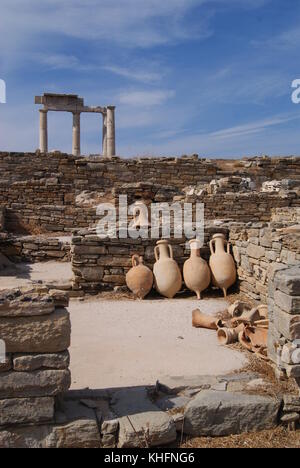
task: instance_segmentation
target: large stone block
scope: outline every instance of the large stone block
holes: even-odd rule
[[[300,296],[300,265],[290,268],[281,270],[275,273],[274,282],[276,288],[282,291],[287,294],[295,296]]]
[[[0,425],[29,424],[34,423],[39,424],[53,421],[54,415],[54,398],[11,398],[0,400]],[[1,446],[1,435],[0,438],[0,448]]]
[[[65,309],[57,309],[52,314],[43,316],[11,318],[7,317],[0,318],[0,339],[5,340],[7,352],[20,353],[54,353],[63,351],[69,348],[70,344],[71,325],[68,311]]]
[[[20,289],[15,289],[11,290],[4,290],[0,291],[0,317],[18,317],[37,316],[49,314],[53,312],[55,307],[53,299],[47,294],[43,295],[37,292],[31,290],[23,291]]]
[[[58,394],[63,393],[69,389],[71,383],[71,379],[69,370],[44,370],[46,371],[24,372],[18,372],[12,371],[0,374],[0,398],[7,398],[8,396],[11,398],[34,397],[49,396],[54,396]]]
[[[265,248],[254,244],[249,244],[247,248],[247,255],[255,259],[259,259],[265,256]]]
[[[31,372],[42,368],[47,369],[68,369],[70,362],[70,356],[68,351],[60,353],[44,354],[36,354],[32,355],[28,354],[15,354],[13,358],[13,367],[15,371],[27,372]]]
[[[276,290],[274,294],[274,298],[276,305],[286,312],[290,314],[299,314],[300,312],[300,296],[295,296],[289,295],[279,290]]]
[[[249,395],[241,393],[220,392],[216,391],[202,391],[188,404],[185,410],[184,433],[195,436],[223,436],[267,429],[277,426],[278,419],[278,415],[281,402],[276,399],[268,397],[256,395]]]
[[[300,338],[300,315],[292,315],[287,313],[283,311],[277,307],[275,307],[274,314],[274,324],[278,331],[280,333],[287,339],[291,341],[295,340]]]
[[[176,429],[174,421],[168,414],[161,411],[149,399],[145,388],[140,388],[129,390],[121,390],[115,393],[112,406],[114,412],[119,418],[119,438],[118,447],[123,448],[134,448],[139,447],[147,441],[147,446],[157,446],[167,444],[176,441]]]
[[[47,425],[23,427],[10,427],[6,428],[0,432],[0,448],[88,448],[100,448],[100,437],[96,421],[87,417],[78,419],[66,424],[60,425]]]

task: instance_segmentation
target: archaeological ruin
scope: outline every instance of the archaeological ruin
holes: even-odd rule
[[[114,156],[116,151],[115,136],[115,107],[113,106],[102,107],[98,106],[94,107],[84,105],[84,99],[77,96],[78,95],[45,93],[44,96],[35,96],[35,104],[42,104],[43,108],[40,111],[40,150],[43,154],[48,152],[48,120],[47,116],[49,111],[62,112],[69,112],[73,114],[72,139],[72,154],[75,156],[80,156],[81,152],[81,147],[80,143],[81,139],[80,132],[80,117],[81,113],[91,113],[102,114],[103,120],[102,156]]]
[[[236,159],[210,159],[196,155],[164,158],[144,157],[126,159],[115,156],[114,107],[87,107],[79,96],[46,94],[35,100],[44,107],[40,110],[40,149],[33,153],[0,152],[0,339],[6,343],[6,357],[0,364],[0,447],[145,447],[168,446],[182,436],[219,436],[270,429],[282,424],[293,430],[299,426],[300,412],[300,158],[293,156],[271,158],[267,156]],[[200,250],[201,258],[212,270],[212,282],[204,279],[198,287],[183,269],[191,253],[186,235],[175,237],[172,223],[168,250],[179,286],[170,292],[163,283],[168,273],[159,276],[155,271],[165,244],[155,250],[158,241],[164,239],[121,237],[119,225],[115,237],[100,238],[96,231],[99,218],[98,206],[102,203],[118,204],[120,195],[127,195],[128,205],[143,202],[148,208],[153,203],[204,204],[204,244]],[[73,112],[73,155],[48,151],[47,111]],[[80,156],[80,112],[102,113],[103,119],[103,156]],[[231,282],[224,284],[218,277],[218,267],[212,266],[212,238],[225,245],[223,254],[231,257],[234,270]],[[192,326],[192,312],[197,307],[199,312],[209,316],[212,330]],[[218,345],[217,333],[223,328],[220,335],[230,337],[231,346]],[[132,267],[142,268],[136,278],[125,279]],[[143,273],[146,283],[141,285],[139,278]],[[136,299],[131,291],[143,297],[143,301]],[[146,232],[151,230],[151,218]]]

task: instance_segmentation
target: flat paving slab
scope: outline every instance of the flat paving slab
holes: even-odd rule
[[[1,270],[0,279],[0,289],[7,289],[33,285],[31,283],[38,282],[49,283],[62,285],[62,284],[70,282],[72,278],[72,274],[71,263],[65,262],[50,261],[48,262],[26,263],[21,263],[15,264],[11,267]]]
[[[88,387],[92,389],[120,388],[144,385],[154,385],[157,380],[167,385],[197,386],[203,382],[203,376],[225,375],[241,368],[248,362],[243,353],[219,345],[215,331],[192,328],[192,310],[196,307],[200,307],[202,311],[214,315],[224,310],[228,304],[224,299],[210,299],[198,301],[187,299],[128,301],[99,300],[95,298],[86,301],[72,300],[69,309],[71,316],[72,330],[71,357],[72,389],[82,389]]]

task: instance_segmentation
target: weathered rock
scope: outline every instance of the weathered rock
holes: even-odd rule
[[[6,343],[7,352],[22,353],[52,353],[64,351],[69,348],[70,344],[71,325],[68,311],[65,309],[56,309],[53,313],[49,315],[31,317],[6,317],[0,318],[0,336]]]
[[[286,312],[290,314],[299,314],[300,310],[300,296],[295,296],[289,295],[281,291],[277,290],[274,294],[274,297],[276,305]]]
[[[37,316],[51,314],[55,308],[53,299],[47,294],[42,295],[37,292],[33,292],[32,290],[24,291],[20,289],[15,289],[11,290],[4,290],[0,291],[0,317],[20,317]]]
[[[280,333],[287,339],[292,341],[300,338],[300,315],[291,315],[276,308],[274,316],[274,324],[278,331]]]
[[[149,399],[145,388],[139,388],[130,390],[121,390],[115,393],[112,403],[113,411],[119,416],[120,426],[118,447],[123,448],[154,446],[164,445],[172,442],[176,440],[176,428],[173,419],[167,414],[159,410]]]
[[[53,299],[55,307],[68,307],[69,305],[69,293],[61,290],[52,289],[50,290],[49,291],[49,296]]]
[[[259,259],[265,255],[265,248],[254,244],[249,244],[247,248],[247,255],[256,259]]]
[[[43,423],[52,421],[54,416],[54,398],[12,398],[0,400],[0,426],[18,424]],[[1,435],[0,440],[1,441]],[[0,443],[1,448],[1,442]]]
[[[285,412],[300,412],[300,398],[299,396],[286,394],[283,398],[284,405],[283,410]]]
[[[8,395],[11,398],[33,397],[48,396],[54,396],[58,394],[63,393],[69,389],[71,383],[70,372],[67,370],[44,370],[46,371],[24,372],[16,372],[12,371],[0,374],[0,398],[7,398]]]
[[[202,391],[186,406],[185,415],[184,432],[190,435],[199,436],[203,435],[208,436],[222,436],[266,429],[276,426],[280,405],[279,401],[269,397],[239,393],[208,391]]]
[[[275,276],[274,281],[275,287],[280,290],[290,295],[300,296],[300,266],[296,266],[294,267],[278,271]]]
[[[85,266],[78,268],[74,268],[73,266],[73,272],[81,277],[86,281],[91,282],[97,282],[102,280],[104,273],[104,269],[102,266],[98,266],[94,265],[96,266]]]
[[[13,358],[13,367],[15,371],[30,372],[41,369],[55,369],[60,370],[69,368],[70,356],[68,351],[60,353],[44,354],[36,354],[32,355],[26,354],[15,354]]]
[[[81,418],[64,425],[47,425],[23,427],[10,427],[0,432],[0,448],[100,448],[100,436],[95,421],[88,418]]]
[[[0,373],[9,371],[12,367],[12,360],[10,355],[9,355],[5,358],[4,362],[0,362]]]

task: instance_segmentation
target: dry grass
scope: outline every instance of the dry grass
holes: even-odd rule
[[[260,448],[300,448],[300,430],[292,433],[283,427],[279,427],[272,430],[266,430],[261,432],[212,438],[212,437],[185,438],[182,444],[179,443],[180,448]]]

